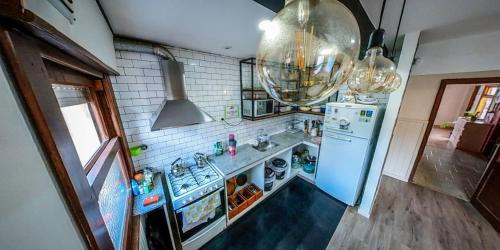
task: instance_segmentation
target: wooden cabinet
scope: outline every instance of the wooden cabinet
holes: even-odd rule
[[[461,117],[456,120],[454,129],[449,139],[452,144],[458,149],[470,152],[481,153],[484,146],[487,141],[489,133],[493,126],[492,124],[467,121],[467,119]]]

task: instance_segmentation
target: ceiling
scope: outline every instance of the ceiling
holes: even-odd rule
[[[242,58],[254,56],[261,36],[258,26],[259,22],[266,19],[272,19],[274,12],[251,0],[152,0],[143,1],[133,0],[99,0],[113,30],[116,35],[152,41],[170,45]],[[231,46],[231,49],[225,49],[226,46]]]
[[[262,5],[277,9],[283,0],[179,0],[149,0],[145,1],[129,0],[99,0],[115,34],[121,36],[153,41],[174,46],[187,48],[242,58],[254,56],[262,33],[258,29],[258,23],[263,20],[272,18],[275,13]],[[413,31],[421,31],[421,43],[426,43],[474,34],[500,30],[500,5],[497,0],[407,0],[400,33],[405,33]],[[395,35],[403,0],[387,0],[385,13],[382,23],[382,28],[386,29],[386,45],[391,49],[392,40]],[[360,0],[360,1],[372,23],[377,25],[383,0]],[[355,0],[340,0],[348,5]],[[232,48],[226,50],[227,45]],[[362,38],[367,38],[366,33]]]
[[[426,43],[481,33],[491,32],[500,30],[500,2],[497,0],[407,0],[404,15],[401,24],[400,33],[405,33],[415,31],[421,31],[420,43]],[[404,0],[387,0],[385,13],[383,18],[382,27],[386,29],[389,37],[394,37],[403,1]],[[360,0],[368,15],[373,23],[378,23],[381,8],[383,0]]]

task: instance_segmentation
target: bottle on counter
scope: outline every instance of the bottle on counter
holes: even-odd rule
[[[310,135],[314,137],[317,136],[317,124],[315,120],[312,120],[312,125],[310,131]]]
[[[135,179],[131,179],[130,181],[131,183],[132,191],[134,195],[135,196],[140,195],[139,186],[136,180]]]
[[[231,156],[234,156],[236,152],[236,147],[237,141],[235,139],[235,135],[233,134],[229,134],[229,143],[228,141],[229,152]]]
[[[309,124],[308,120],[304,120],[304,133],[307,134],[308,134],[309,130]]]

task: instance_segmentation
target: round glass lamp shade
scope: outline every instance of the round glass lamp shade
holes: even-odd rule
[[[398,88],[401,82],[401,79],[398,73],[396,73],[396,66],[391,60],[383,56],[383,51],[381,47],[374,47],[367,50],[366,54],[363,60],[357,62],[353,72],[348,82],[348,86],[350,90],[357,94],[381,93],[382,92],[389,93]]]
[[[348,79],[354,67],[356,59],[359,55],[360,43],[360,31],[356,20],[350,11],[342,4],[335,0],[292,0],[286,2],[285,7],[267,24],[257,51],[256,61],[258,77],[264,89],[275,99],[282,103],[290,105],[311,105],[322,101],[337,91],[341,84]]]

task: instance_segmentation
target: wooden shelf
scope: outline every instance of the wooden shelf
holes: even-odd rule
[[[295,111],[289,111],[285,112],[275,113],[274,114],[258,117],[242,116],[243,119],[248,120],[254,121],[266,119],[274,117],[282,116],[290,114],[295,113]]]
[[[291,114],[296,113],[312,114],[313,115],[323,116],[326,114],[321,112],[303,111],[293,111],[293,110],[291,111],[276,113],[269,115],[258,117],[256,117],[242,116],[243,119],[248,120],[254,121],[266,119],[274,117],[282,116]]]
[[[249,89],[242,89],[242,91],[247,92],[248,91],[252,91],[257,92],[255,91],[260,92],[265,92],[265,90],[263,89],[253,89],[255,90]]]
[[[299,113],[310,114],[324,116],[325,114],[326,113],[318,112],[308,111],[304,111],[298,110],[297,112]]]

